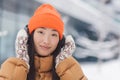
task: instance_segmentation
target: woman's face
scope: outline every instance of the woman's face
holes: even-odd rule
[[[35,49],[38,54],[42,56],[49,56],[56,48],[58,44],[59,40],[59,33],[55,30],[54,29],[41,27],[42,28],[38,28],[35,30],[33,40],[34,38],[34,43]]]

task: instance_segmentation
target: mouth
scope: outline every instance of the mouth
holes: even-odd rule
[[[52,47],[41,45],[40,45],[40,48],[44,50],[48,50]]]

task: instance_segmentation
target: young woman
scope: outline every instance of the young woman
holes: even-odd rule
[[[66,39],[63,34],[64,29],[64,25],[59,13],[58,13],[54,7],[49,4],[43,4],[37,9],[32,17],[31,17],[27,27],[26,28],[28,29],[21,29],[18,33],[16,40],[16,56],[14,59],[13,57],[6,60],[2,65],[0,71],[0,80],[87,80],[81,68],[79,63],[72,57],[72,54],[75,49],[75,45],[74,41],[71,36],[67,36]]]

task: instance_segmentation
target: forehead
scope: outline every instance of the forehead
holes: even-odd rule
[[[56,31],[56,32],[58,31],[52,28],[42,27],[40,27],[35,30],[37,30],[41,29],[46,30]]]

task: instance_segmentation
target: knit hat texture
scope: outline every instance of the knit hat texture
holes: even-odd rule
[[[31,34],[33,30],[35,30],[37,28],[43,27],[55,29],[57,31],[58,31],[60,38],[61,40],[63,36],[64,26],[64,24],[61,18],[61,16],[53,6],[49,4],[43,4],[39,7],[38,7],[34,13],[34,14],[30,19],[28,24],[28,28],[30,33]]]

